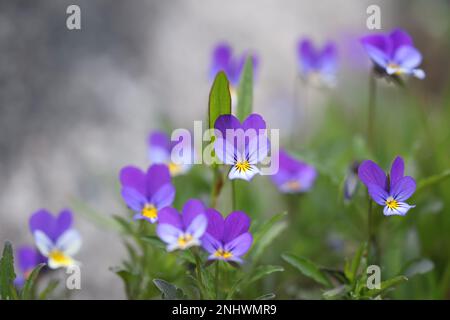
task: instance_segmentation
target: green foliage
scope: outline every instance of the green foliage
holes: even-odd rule
[[[162,299],[167,300],[178,300],[186,298],[186,297],[181,289],[172,284],[160,279],[154,279],[153,282],[157,288],[161,291],[162,295]]]
[[[20,298],[23,300],[29,300],[33,298],[35,294],[36,288],[36,284],[38,276],[41,270],[45,265],[45,263],[41,263],[34,268],[31,273],[28,277],[20,293]]]
[[[246,59],[243,71],[239,86],[238,92],[237,107],[237,118],[242,122],[248,115],[252,113],[253,95],[253,64],[252,57],[250,56]]]
[[[310,261],[306,259],[301,257],[297,257],[291,254],[283,254],[282,257],[284,260],[297,269],[304,275],[321,284],[327,287],[332,286],[328,278],[325,273],[320,270],[320,268]]]
[[[209,117],[209,128],[213,130],[216,119],[221,115],[228,114],[232,113],[231,112],[231,99],[229,87],[229,82],[224,72],[220,71],[216,76],[211,89],[209,97],[209,109],[208,113]]]
[[[14,286],[14,281],[16,277],[14,269],[14,261],[12,245],[9,241],[6,241],[4,247],[2,257],[0,260],[0,298],[6,300],[13,299],[17,297],[17,293]]]

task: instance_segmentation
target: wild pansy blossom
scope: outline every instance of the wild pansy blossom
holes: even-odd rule
[[[81,246],[81,237],[77,230],[72,228],[72,212],[66,209],[60,212],[60,214],[56,217],[43,208],[32,215],[29,222],[31,231],[34,237],[35,243],[39,251],[47,260],[47,264],[49,268],[54,269],[61,267],[67,267],[77,263],[72,257],[77,253]]]
[[[213,80],[218,72],[223,71],[226,75],[230,83],[230,92],[232,97],[232,101],[236,101],[236,91],[240,81],[241,76],[246,60],[250,53],[246,52],[238,56],[233,56],[233,51],[231,47],[228,43],[220,43],[215,46],[212,55],[212,61],[210,69],[210,79]],[[253,71],[254,76],[257,72],[259,61],[258,57],[252,53]]]
[[[167,244],[167,251],[172,251],[178,249],[184,250],[193,246],[197,246],[201,245],[201,238],[204,234],[208,225],[208,221],[205,212],[206,208],[200,200],[192,199],[186,202],[180,215],[177,210],[171,207],[161,210],[156,231],[158,236]]]
[[[368,35],[362,38],[361,41],[367,53],[375,65],[377,70],[384,72],[388,75],[412,75],[420,79],[425,78],[425,72],[417,67],[422,63],[422,56],[418,49],[415,48],[411,36],[401,29],[396,29],[388,34],[378,34]]]
[[[297,193],[309,191],[313,185],[316,179],[317,173],[314,167],[296,159],[288,154],[285,150],[280,149],[279,154],[279,168],[277,173],[271,176],[271,180],[282,193]]]
[[[321,50],[314,47],[313,43],[310,39],[306,38],[299,41],[297,49],[297,57],[302,77],[304,79],[310,83],[316,85],[334,86],[336,77],[337,65],[337,52],[335,44],[331,42],[327,42]]]
[[[223,115],[217,118],[215,125],[216,139],[214,143],[214,147],[216,155],[223,163],[232,166],[228,176],[231,179],[243,179],[249,181],[257,174],[261,172],[256,165],[267,157],[270,147],[270,142],[265,134],[266,124],[263,118],[257,114],[251,114],[241,123],[234,115]]]
[[[156,164],[149,167],[146,173],[137,168],[132,166],[128,166],[122,169],[120,173],[120,180],[122,187],[121,193],[124,200],[128,207],[136,213],[133,218],[136,220],[144,219],[154,224],[158,219],[158,214],[160,210],[171,205],[173,203],[175,195],[175,187],[172,185],[169,170],[165,165]]]
[[[172,158],[172,151],[175,145],[184,143],[184,141],[180,141],[176,142],[171,141],[166,133],[159,131],[154,131],[148,136],[149,153],[149,157],[152,164],[165,164],[169,169],[171,176],[175,176],[179,175],[184,174],[190,170],[191,164],[193,161],[192,157],[194,153],[192,149],[189,155],[183,155],[182,163],[174,162]]]
[[[409,176],[404,176],[404,162],[402,158],[398,156],[393,162],[389,173],[387,176],[380,167],[374,162],[370,160],[363,161],[359,167],[358,171],[358,175],[361,181],[365,184],[368,189],[370,197],[378,204],[384,206],[383,214],[387,216],[394,215],[405,215],[409,209],[415,207],[414,205],[410,205],[405,202],[416,191],[416,184],[414,179]]]
[[[14,281],[15,285],[21,287],[27,279],[33,270],[38,264],[46,262],[46,258],[41,255],[38,250],[31,246],[21,246],[16,252],[16,256],[19,273]]]
[[[242,263],[241,257],[250,249],[253,241],[253,237],[248,231],[250,226],[251,220],[244,212],[238,211],[230,213],[224,220],[220,213],[214,209],[207,209],[206,213],[208,220],[208,228],[202,240],[202,247],[210,254],[207,260],[219,260]]]

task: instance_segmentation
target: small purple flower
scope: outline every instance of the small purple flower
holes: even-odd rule
[[[251,114],[246,118],[242,124],[237,118],[232,115],[223,115],[217,118],[215,125],[216,139],[214,145],[216,156],[225,164],[232,166],[228,176],[231,179],[243,179],[249,181],[257,174],[261,172],[256,165],[267,157],[270,147],[270,142],[265,134],[266,124],[263,118],[257,114]]]
[[[220,43],[215,46],[212,55],[212,61],[210,69],[210,79],[213,80],[218,72],[223,71],[226,75],[230,83],[230,91],[232,98],[234,104],[236,100],[236,91],[240,81],[241,76],[247,57],[250,53],[246,52],[238,56],[233,56],[233,51],[231,47],[228,43]],[[253,74],[256,75],[258,69],[259,61],[258,57],[254,54],[252,54],[253,70]]]
[[[381,70],[390,76],[395,75],[412,75],[420,79],[425,78],[425,72],[417,67],[422,63],[422,56],[418,49],[415,48],[411,36],[401,29],[396,29],[388,34],[378,34],[368,35],[362,38],[361,41],[367,53],[378,69]]]
[[[192,199],[186,202],[180,215],[177,210],[171,207],[164,208],[160,213],[158,225],[156,230],[157,234],[167,245],[167,251],[172,251],[178,249],[184,250],[193,246],[197,246],[201,245],[201,238],[204,234],[208,225],[208,221],[205,212],[206,208],[200,200]]]
[[[299,41],[297,49],[297,56],[299,65],[301,69],[301,74],[303,78],[313,84],[329,86],[335,86],[337,67],[337,52],[335,44],[332,42],[327,42],[321,50],[315,48],[311,40],[306,38]]]
[[[405,201],[412,196],[416,189],[416,182],[411,176],[404,176],[404,160],[399,156],[393,161],[390,172],[387,176],[380,167],[374,162],[370,160],[363,161],[359,167],[358,172],[359,179],[367,186],[370,197],[378,204],[384,206],[383,214],[387,216],[394,215],[401,215],[403,216],[412,208],[416,205],[408,205]]]
[[[46,262],[46,258],[41,255],[38,250],[31,246],[22,246],[16,251],[19,274],[15,280],[15,285],[21,288],[33,270],[38,264]]]
[[[49,268],[54,269],[61,267],[66,267],[78,263],[71,257],[78,252],[81,246],[81,237],[77,230],[72,228],[72,212],[66,209],[60,212],[58,216],[54,217],[51,213],[44,209],[42,209],[34,213],[31,217],[29,223],[31,232],[33,234],[36,246],[41,254],[47,259],[47,264]]]
[[[248,231],[250,226],[251,220],[244,212],[237,211],[230,213],[224,220],[220,213],[214,209],[207,209],[206,213],[208,220],[208,228],[202,240],[202,247],[210,254],[207,260],[219,260],[242,263],[241,257],[250,249],[253,241],[252,235]]]
[[[271,180],[282,193],[297,193],[310,191],[316,179],[317,173],[314,167],[296,159],[288,154],[285,150],[280,149],[279,154],[279,169],[277,173],[271,176]]]
[[[146,173],[135,167],[131,166],[124,167],[120,173],[120,180],[122,187],[121,193],[124,200],[128,207],[135,212],[134,219],[144,219],[154,224],[158,219],[158,215],[159,211],[166,207],[170,206],[173,202],[175,197],[175,189],[171,182],[171,178],[168,168],[164,165],[155,164],[149,167]]]

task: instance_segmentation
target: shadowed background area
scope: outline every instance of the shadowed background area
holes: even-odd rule
[[[30,213],[44,207],[55,213],[67,207],[75,212],[76,225],[83,235],[83,246],[77,258],[82,262],[82,289],[72,297],[91,299],[124,298],[121,280],[108,268],[119,264],[125,251],[117,234],[97,225],[77,210],[81,203],[104,215],[122,214],[124,209],[119,193],[117,174],[121,167],[128,164],[148,166],[146,138],[152,128],[193,128],[193,120],[205,120],[210,83],[208,77],[211,50],[218,41],[227,41],[239,52],[250,49],[258,53],[261,63],[255,86],[254,109],[269,119],[271,128],[282,128],[281,137],[286,140],[293,128],[303,123],[292,124],[293,92],[300,97],[297,104],[304,105],[306,93],[293,88],[298,71],[295,55],[296,41],[307,34],[320,43],[332,38],[338,42],[341,62],[338,87],[324,97],[323,92],[308,92],[308,103],[313,106],[311,130],[320,128],[323,113],[322,102],[332,96],[348,114],[361,105],[362,98],[353,99],[348,93],[366,89],[368,60],[361,52],[355,39],[366,32],[366,9],[369,4],[377,4],[381,6],[383,31],[400,25],[414,34],[416,44],[429,59],[425,59],[423,66],[429,76],[420,89],[429,93],[423,99],[435,100],[441,97],[445,89],[447,74],[442,70],[449,70],[448,54],[449,6],[447,1],[433,1],[432,5],[425,1],[284,1],[266,0],[198,1],[105,1],[101,0],[77,1],[22,1],[0,0],[0,244],[9,239],[16,246],[33,241],[27,226]],[[77,3],[81,8],[82,30],[72,31],[66,29],[66,7]]]

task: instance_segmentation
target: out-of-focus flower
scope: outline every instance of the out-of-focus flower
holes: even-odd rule
[[[344,185],[344,197],[346,201],[348,201],[352,199],[358,188],[358,172],[359,162],[355,161],[350,165],[345,178]]]
[[[296,159],[288,154],[285,150],[280,149],[279,154],[279,169],[277,173],[271,176],[271,180],[282,193],[300,193],[309,191],[312,187],[316,179],[317,173],[314,167]]]
[[[368,189],[370,197],[378,204],[384,206],[383,214],[387,216],[394,215],[405,215],[410,209],[416,206],[407,204],[405,201],[412,196],[416,189],[416,182],[411,176],[404,176],[404,160],[399,156],[393,161],[390,172],[387,176],[380,167],[374,162],[370,160],[363,161],[359,167],[358,172],[358,176]]]
[[[315,48],[311,40],[307,38],[300,40],[297,47],[297,57],[302,78],[312,85],[317,85],[334,86],[336,81],[337,63],[337,50],[335,44],[331,42],[326,43],[324,47],[320,50]]]
[[[223,71],[226,75],[230,83],[230,91],[232,98],[233,104],[236,100],[236,93],[244,66],[245,62],[247,58],[250,54],[247,52],[241,53],[243,54],[237,56],[233,56],[233,51],[231,47],[228,43],[218,43],[214,48],[212,55],[212,61],[210,69],[210,79],[213,80],[218,72]],[[255,76],[258,70],[259,60],[255,54],[251,54],[253,65],[253,72]]]
[[[190,169],[192,165],[194,152],[192,148],[184,148],[184,150],[188,149],[189,154],[183,155],[183,159],[179,159],[180,161],[175,162],[172,158],[172,151],[175,145],[180,143],[185,145],[185,142],[183,141],[174,142],[170,141],[169,137],[166,133],[159,131],[154,131],[148,136],[149,153],[149,157],[152,164],[165,164],[169,169],[171,176],[175,176],[187,173]]]
[[[396,29],[387,34],[376,34],[368,35],[362,38],[361,41],[367,53],[375,65],[377,71],[380,71],[390,76],[397,75],[412,75],[420,79],[425,78],[425,72],[417,67],[422,63],[422,56],[418,49],[415,48],[411,36],[401,29]]]
[[[47,262],[46,258],[41,255],[38,250],[37,250],[32,246],[20,246],[16,252],[18,269],[19,273],[16,278],[14,284],[19,287],[22,287],[25,282],[33,270],[38,264]]]
[[[267,157],[270,147],[270,143],[265,133],[266,124],[263,118],[257,114],[251,114],[246,118],[242,124],[237,118],[232,115],[223,115],[217,118],[215,123],[216,135],[216,139],[214,145],[215,152],[218,158],[225,164],[232,166],[228,176],[231,179],[243,179],[249,181],[260,171],[256,165]]]
[[[30,221],[30,228],[34,238],[36,246],[41,254],[47,258],[47,264],[49,268],[54,269],[71,266],[77,263],[73,258],[73,257],[79,250],[81,246],[81,237],[77,230],[72,228],[72,212],[68,210],[62,210],[56,218],[48,211],[43,209],[38,211],[31,216]]]
[[[128,166],[123,168],[120,173],[120,180],[122,187],[121,193],[124,200],[128,207],[135,212],[134,220],[144,219],[154,224],[158,219],[158,214],[160,210],[171,205],[173,203],[175,195],[175,188],[172,184],[168,166],[155,164],[149,167],[146,173],[137,168],[132,166]]]
[[[197,246],[201,245],[201,238],[205,233],[208,223],[207,217],[205,213],[206,208],[200,200],[192,199],[186,202],[180,215],[177,210],[171,207],[167,207],[161,210],[156,233],[167,245],[168,252],[178,249],[184,250],[193,246]]]
[[[224,220],[220,213],[214,209],[207,209],[206,213],[208,220],[208,228],[202,240],[202,247],[210,254],[207,260],[218,260],[238,262],[241,263],[242,261],[241,257],[250,249],[253,241],[253,237],[248,231],[250,226],[251,220],[244,212],[238,211],[230,213]]]

